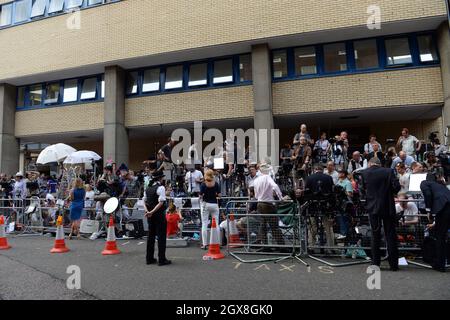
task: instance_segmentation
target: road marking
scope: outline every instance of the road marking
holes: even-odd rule
[[[126,242],[121,245],[124,246],[130,243],[131,242]]]
[[[139,246],[140,245],[144,244],[146,242],[139,242],[137,245]]]
[[[264,267],[266,271],[267,270],[270,271],[270,268],[265,264],[263,264],[259,266],[254,269],[255,271],[260,269]]]
[[[280,265],[284,268],[279,270],[280,272],[285,271],[287,271],[294,272],[293,267],[294,269],[295,265],[287,266],[283,264]]]
[[[240,266],[242,263],[240,262],[233,262],[233,264],[235,264],[234,270],[237,270]]]

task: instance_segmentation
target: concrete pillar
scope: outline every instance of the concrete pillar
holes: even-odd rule
[[[443,124],[443,128],[444,132],[440,133],[443,135],[448,125],[450,127],[450,33],[449,26],[448,22],[443,22],[438,29],[438,34],[437,38],[438,48],[440,56],[440,61],[442,77],[444,97],[444,105],[442,114]]]
[[[110,161],[117,163],[117,167],[122,163],[129,164],[129,148],[128,133],[125,127],[125,74],[124,70],[117,66],[110,66],[105,68],[105,87],[104,110],[104,150],[103,157],[105,162]]]
[[[0,84],[0,171],[9,174],[14,175],[19,169],[19,143],[15,136],[15,120],[16,98],[16,87],[8,84]]]
[[[270,130],[274,128],[274,124],[272,106],[272,83],[271,60],[271,55],[270,50],[267,44],[261,44],[252,46],[252,67],[253,89],[254,111],[254,129],[265,129]],[[271,144],[270,133],[266,142],[258,138],[258,161],[264,160],[264,156],[260,157],[260,152],[266,148],[267,148],[267,155],[271,155]],[[278,155],[276,157],[278,160]]]

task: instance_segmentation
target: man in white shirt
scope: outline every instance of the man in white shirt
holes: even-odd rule
[[[186,175],[185,177],[185,181],[188,187],[188,192],[193,194],[197,197],[200,191],[201,182],[202,183],[203,181],[203,175],[199,170],[192,168],[194,169],[189,170]]]
[[[335,169],[335,165],[333,161],[329,161],[325,170],[324,169],[324,174],[331,176],[335,185],[338,183],[339,179],[339,175],[337,171]]]
[[[357,170],[362,170],[366,168],[367,168],[367,159],[363,159],[359,151],[355,151],[352,156],[352,158],[349,163],[347,172],[350,174],[356,171]]]
[[[413,202],[408,201],[406,194],[402,193],[398,193],[398,200],[396,204],[396,214],[402,214],[402,218],[400,220],[400,226],[405,227],[410,231],[414,231],[415,227],[419,222],[419,218],[418,213],[419,213],[417,205]]]
[[[267,239],[267,224],[269,224],[273,239],[280,245],[284,245],[284,239],[278,224],[278,217],[274,216],[264,216],[267,215],[272,215],[277,214],[277,208],[273,202],[275,193],[280,201],[282,198],[282,194],[280,188],[270,176],[270,166],[267,164],[262,164],[260,167],[261,176],[254,181],[254,186],[255,198],[258,202],[257,207],[257,212],[262,215],[262,219],[258,236],[258,240],[262,242],[262,244],[268,244]],[[264,248],[264,251],[269,251],[268,248]]]
[[[421,143],[416,137],[409,134],[409,130],[407,128],[403,128],[402,133],[402,134],[399,138],[397,144],[397,148],[402,150],[403,151],[409,156],[414,157],[412,158],[416,159],[416,151],[419,151],[421,148]]]

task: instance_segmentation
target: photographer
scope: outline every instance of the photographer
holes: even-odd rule
[[[348,212],[346,212],[347,205],[351,202],[353,195],[354,189],[351,182],[348,178],[347,173],[343,168],[338,171],[339,175],[339,179],[336,185],[340,187],[344,190],[347,197],[347,200],[339,210],[338,214],[337,219],[339,226],[340,234],[336,235],[338,240],[346,238],[349,230],[350,220],[349,222]]]
[[[333,190],[333,181],[332,177],[323,173],[323,165],[317,164],[314,168],[314,173],[307,178],[305,182],[305,196],[310,197],[314,200],[325,198],[332,196]],[[334,246],[334,237],[333,226],[334,220],[330,213],[331,212],[319,212],[319,214],[328,214],[322,218],[322,222],[326,236],[327,246]],[[318,233],[317,221],[315,217],[310,217],[310,222],[308,225],[308,240],[311,245],[315,245],[315,240]]]
[[[335,137],[329,140],[330,144],[329,152],[330,154],[331,159],[338,168],[344,168],[347,159],[346,158],[346,152],[345,143],[341,138],[340,136],[335,136]]]
[[[290,145],[291,144],[286,144],[285,143],[284,148],[281,149],[280,154],[280,160],[281,166],[283,170],[283,174],[286,176],[290,176],[289,175],[292,170],[292,162],[291,160],[293,155],[293,151]]]
[[[355,151],[352,155],[352,158],[349,163],[347,172],[350,174],[357,170],[362,170],[366,168],[367,168],[367,160],[362,157],[359,151]]]
[[[301,136],[300,139],[299,144],[295,150],[293,154],[292,159],[294,163],[294,169],[296,170],[296,174],[295,178],[298,179],[302,178],[305,179],[307,175],[310,164],[312,153],[311,149],[307,143],[307,139],[305,136]]]
[[[314,146],[313,151],[314,156],[316,163],[319,163],[326,164],[328,159],[328,151],[330,146],[330,142],[327,139],[327,134],[324,132],[322,132],[319,140],[317,140]]]
[[[381,151],[382,149],[381,145],[377,140],[377,138],[375,134],[371,134],[369,137],[369,142],[364,145],[364,156],[368,159],[373,158],[369,155],[375,151],[374,148],[375,144],[377,147],[377,151]]]
[[[435,223],[433,227],[436,238],[436,253],[435,260],[433,264],[433,269],[442,272],[446,272],[446,240],[448,231],[450,227],[450,191],[442,181],[438,181],[435,175],[428,174],[426,180],[421,183],[420,187],[425,199],[426,210],[429,215],[430,224],[433,222],[431,214],[435,216]]]

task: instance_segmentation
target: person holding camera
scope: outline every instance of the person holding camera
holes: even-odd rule
[[[416,152],[419,152],[421,148],[421,142],[414,136],[409,134],[409,132],[408,128],[403,128],[402,133],[397,142],[397,148],[401,150],[407,154],[407,156],[410,156],[416,159]]]
[[[361,172],[362,181],[361,190],[361,194],[366,200],[366,209],[369,215],[369,219],[372,231],[372,241],[371,248],[373,265],[380,266],[381,262],[380,243],[381,245],[381,228],[384,227],[385,238],[387,243],[388,257],[389,264],[392,271],[398,271],[398,255],[397,234],[396,227],[397,221],[394,197],[399,191],[401,187],[392,169],[385,168],[381,167],[381,161],[377,158],[373,158],[369,160],[369,168]]]
[[[313,151],[316,162],[324,164],[326,164],[328,159],[328,151],[330,146],[330,142],[327,140],[327,136],[326,132],[322,132],[319,140],[316,141]]]
[[[306,136],[300,136],[299,144],[295,150],[293,154],[292,159],[294,163],[294,168],[296,171],[296,179],[306,178],[310,164],[312,153],[311,147],[309,147]]]
[[[435,217],[434,225],[431,226],[434,229],[436,238],[436,249],[434,262],[432,266],[435,271],[446,272],[446,240],[448,231],[450,228],[450,191],[442,181],[437,179],[435,175],[431,174],[428,174],[425,181],[422,181],[420,187],[424,197],[427,212],[429,216],[430,223],[433,223],[432,215],[436,216]]]

